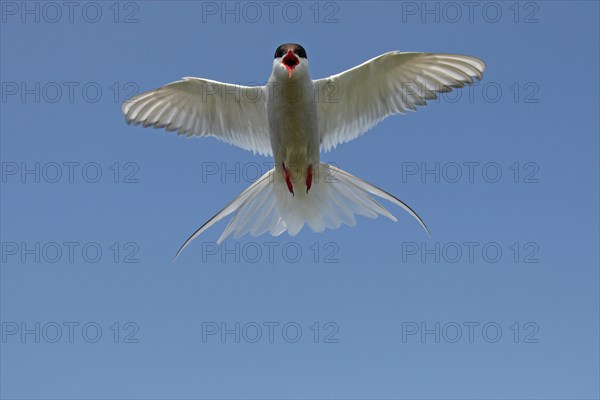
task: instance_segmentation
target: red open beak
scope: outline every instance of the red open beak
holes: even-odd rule
[[[282,62],[288,71],[288,74],[290,78],[294,69],[299,63],[299,58],[294,54],[292,50],[288,50],[287,54],[283,57]]]

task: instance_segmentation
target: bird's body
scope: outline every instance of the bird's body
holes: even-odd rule
[[[297,182],[301,179],[305,179],[309,166],[316,165],[320,162],[318,117],[317,112],[317,103],[315,99],[315,86],[309,74],[307,69],[287,79],[281,79],[275,68],[266,86],[266,103],[270,138],[277,174],[285,178],[284,164],[292,182]]]
[[[128,122],[161,128],[190,136],[213,136],[247,150],[274,157],[275,166],[201,227],[183,244],[178,254],[195,238],[224,217],[234,214],[218,242],[222,241],[231,234],[236,238],[248,233],[256,236],[268,232],[275,236],[287,231],[291,236],[296,235],[306,224],[315,232],[337,228],[343,224],[354,226],[358,215],[374,218],[380,215],[396,220],[372,195],[386,199],[401,207],[415,218],[427,230],[421,218],[403,202],[390,194],[338,168],[320,162],[320,152],[330,150],[361,135],[387,116],[414,110],[436,96],[435,92],[443,92],[472,83],[474,78],[481,79],[486,64],[476,58],[460,55],[389,52],[342,73],[318,80],[311,80],[305,49],[296,44],[283,44],[277,48],[270,78],[265,86],[253,87],[235,85],[198,78],[187,78],[139,95],[126,102],[122,109]],[[234,99],[227,96],[235,92]]]

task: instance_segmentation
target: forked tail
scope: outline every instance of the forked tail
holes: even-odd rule
[[[275,168],[266,173],[190,236],[177,252],[176,258],[189,243],[213,225],[228,215],[235,213],[217,243],[219,244],[232,234],[236,240],[247,233],[255,237],[268,232],[276,237],[286,231],[294,237],[306,223],[314,232],[323,232],[326,228],[337,229],[343,224],[351,226],[356,225],[356,214],[372,218],[382,215],[394,221],[398,221],[392,214],[370,195],[374,195],[387,200],[401,207],[416,219],[429,235],[429,231],[422,219],[405,203],[381,189],[336,167],[321,162],[309,192],[297,191],[294,196],[290,194],[281,173]]]

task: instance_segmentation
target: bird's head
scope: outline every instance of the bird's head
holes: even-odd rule
[[[306,52],[304,48],[301,45],[293,43],[281,44],[277,49],[276,48],[273,69],[274,73],[278,75],[287,77],[288,79],[297,78],[308,73],[308,62]]]

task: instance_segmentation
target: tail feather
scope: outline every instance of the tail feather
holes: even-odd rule
[[[340,176],[347,178],[349,182],[366,191],[389,201],[399,206],[416,219],[427,233],[430,237],[430,232],[425,223],[414,210],[402,201],[389,193],[373,185],[338,168],[331,166],[331,168],[338,172]],[[373,199],[370,198],[382,208],[386,216],[394,221],[398,221],[389,212]]]
[[[371,195],[377,196],[398,205],[415,218],[429,235],[429,230],[418,214],[402,201],[385,191],[336,167],[321,162],[309,193],[299,190],[293,196],[289,193],[282,174],[276,172],[275,168],[265,174],[189,237],[177,252],[176,258],[189,243],[213,225],[228,215],[235,213],[217,243],[221,243],[230,235],[237,239],[246,234],[257,236],[267,233],[277,236],[287,231],[293,237],[307,224],[314,232],[321,232],[328,228],[337,229],[343,224],[351,226],[356,225],[356,214],[372,218],[382,215],[394,221],[398,220]]]
[[[176,254],[175,259],[189,244],[192,241],[213,225],[222,219],[234,212],[237,213],[248,198],[252,198],[258,190],[259,193],[265,189],[270,183],[270,178],[273,172],[273,170],[266,173],[253,184],[244,191],[224,208],[199,228],[185,241]]]

